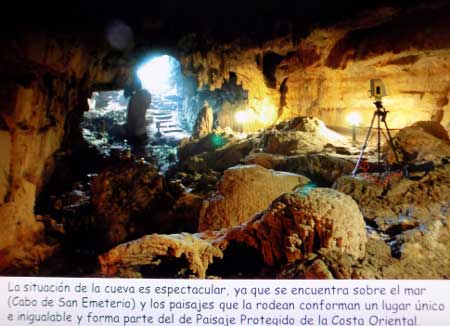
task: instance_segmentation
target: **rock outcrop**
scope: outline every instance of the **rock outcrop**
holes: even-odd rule
[[[394,143],[400,156],[400,161],[407,162],[415,160],[420,161],[432,161],[437,164],[441,164],[443,159],[450,160],[450,144],[447,132],[439,123],[430,121],[428,122],[422,122],[413,124],[412,126],[401,129],[395,136],[393,140]],[[386,161],[392,164],[397,163],[391,147],[385,146],[384,149],[384,154]]]
[[[251,153],[243,159],[243,164],[256,164],[269,169],[292,172],[304,175],[314,180],[331,185],[340,177],[351,173],[355,165],[353,158],[354,157],[335,154],[308,154],[288,156],[259,152]]]
[[[222,178],[219,182],[217,188],[217,192],[204,202],[200,216],[199,223],[199,231],[214,230],[239,225],[248,221],[257,213],[263,210],[275,199],[283,193],[293,191],[296,187],[301,186],[309,182],[309,179],[300,175],[290,173],[268,170],[258,165],[240,165],[225,170]]]
[[[331,189],[317,188],[307,194],[287,193],[272,202],[268,209],[257,214],[248,223],[221,231],[209,231],[193,234],[186,233],[167,235],[154,234],[117,246],[99,257],[102,274],[107,276],[140,277],[170,276],[185,277],[192,275],[203,278],[208,275],[208,269],[216,260],[230,259],[227,250],[239,244],[256,251],[252,254],[260,254],[265,265],[269,267],[284,266],[284,272],[280,272],[279,277],[298,275],[305,272],[310,278],[348,278],[359,275],[351,272],[353,267],[362,265],[358,262],[365,257],[367,239],[364,221],[354,201],[349,197]],[[323,262],[329,255],[324,255],[323,252],[335,252],[338,257],[348,257],[348,267],[341,267],[339,259],[335,259],[333,264],[327,265]],[[323,261],[313,262],[319,256]],[[348,272],[339,274],[339,269]]]
[[[9,36],[7,31],[0,36],[3,46],[0,52],[0,97],[2,102],[0,106],[0,208],[1,229],[3,233],[0,237],[0,250],[12,259],[17,251],[17,261],[12,264],[19,268],[21,259],[24,255],[36,265],[45,259],[43,252],[36,252],[30,248],[39,246],[44,238],[44,229],[34,214],[35,200],[49,180],[54,170],[56,153],[64,145],[81,135],[79,125],[83,111],[88,110],[87,101],[93,82],[110,82],[115,78],[118,83],[126,73],[120,69],[110,67],[106,69],[101,62],[109,51],[99,45],[94,48],[80,35],[72,34],[71,38],[43,34],[44,28],[21,28],[15,29],[15,24],[10,24],[14,33]]]
[[[168,275],[161,275],[164,263],[172,258],[180,262],[178,265],[172,266],[171,276],[186,277],[190,275],[205,278],[208,265],[212,263],[214,258],[222,258],[222,252],[217,248],[197,234],[193,234],[181,233],[183,234],[163,235],[155,234],[146,236],[137,240],[119,245],[99,257],[100,265],[102,274],[108,276],[135,277],[142,277],[146,268],[148,276],[159,277]],[[152,275],[150,269],[156,266],[160,268]]]
[[[450,163],[437,168],[418,180],[413,180],[403,177],[397,173],[392,173],[383,177],[382,179],[363,174],[356,177],[344,176],[338,179],[334,186],[336,189],[352,197],[358,204],[365,218],[375,220],[378,218],[386,219],[397,220],[403,216],[411,215],[420,220],[426,220],[432,217],[433,205],[438,204],[438,209],[450,201]],[[419,176],[424,175],[420,171]]]
[[[212,108],[207,104],[209,103],[205,103],[199,113],[195,122],[192,134],[195,137],[200,137],[208,134],[212,132],[213,126],[213,112]]]
[[[390,128],[402,128],[418,120],[426,120],[439,115],[439,121],[445,126],[449,127],[450,117],[449,92],[448,67],[450,40],[447,33],[450,14],[448,3],[411,6],[406,10],[390,7],[374,8],[353,18],[334,25],[314,29],[300,40],[291,34],[273,39],[259,45],[239,46],[228,45],[210,47],[208,51],[196,51],[182,58],[181,62],[187,71],[195,70],[199,84],[213,89],[220,88],[231,74],[237,76],[237,81],[248,93],[248,106],[264,119],[252,121],[247,127],[251,131],[272,125],[276,121],[280,121],[298,116],[312,115],[322,120],[329,126],[348,127],[347,114],[356,111],[362,116],[362,126],[368,126],[374,110],[371,99],[366,96],[370,79],[382,77],[388,91],[386,106],[389,111],[388,120]]]
[[[284,123],[277,125],[275,130],[266,133],[264,151],[270,153],[277,154],[290,155],[312,153],[319,153],[325,150],[326,145],[343,146],[350,146],[346,142],[346,138],[326,127],[322,120],[312,117],[299,117]]]
[[[111,168],[103,172],[94,178],[91,191],[93,204],[100,218],[101,223],[105,229],[105,239],[110,245],[117,244],[127,239],[132,235],[142,235],[153,230],[157,230],[159,226],[159,221],[154,216],[158,206],[165,205],[170,207],[171,200],[167,193],[163,176],[151,165],[142,161],[134,162],[130,161],[122,164],[121,166]]]
[[[365,248],[367,239],[364,220],[356,204],[350,197],[331,189],[323,188],[317,188],[305,195],[293,193],[284,194],[272,203],[269,209],[257,215],[250,221],[244,225],[230,230],[225,237],[226,241],[242,242],[248,246],[257,249],[262,255],[265,263],[270,266],[306,259],[311,254],[317,252],[322,248],[333,249],[349,254],[357,258],[362,258],[365,254]]]
[[[181,168],[189,171],[206,172],[209,170],[219,171],[223,171],[230,167],[240,164],[241,160],[246,156],[257,146],[258,140],[256,137],[252,137],[244,139],[239,139],[227,140],[224,146],[223,137],[215,134],[210,134],[196,142],[194,139],[193,146],[190,141],[187,144],[180,147],[181,154],[179,154],[180,160],[179,164]],[[208,143],[206,148],[203,146],[197,147],[197,145],[204,142]],[[192,151],[187,149],[192,146],[195,148]],[[214,145],[216,141],[221,145]],[[211,140],[204,141],[205,138]]]

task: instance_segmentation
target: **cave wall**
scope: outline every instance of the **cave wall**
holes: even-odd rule
[[[385,105],[391,112],[387,120],[392,127],[400,128],[414,121],[435,118],[448,127],[450,120],[449,92],[450,88],[450,12],[448,4],[434,6],[425,5],[407,10],[384,8],[363,13],[357,18],[324,27],[313,28],[309,34],[280,36],[259,42],[243,39],[228,41],[212,41],[198,51],[174,39],[158,45],[170,48],[182,64],[185,75],[196,79],[198,92],[206,89],[211,93],[226,89],[229,84],[242,88],[245,97],[236,101],[224,99],[215,106],[220,127],[230,126],[235,129],[256,130],[281,120],[301,115],[315,115],[331,126],[346,126],[345,113],[353,111],[362,112],[363,125],[367,125],[373,110],[372,100],[368,97],[369,79],[382,77],[390,95],[383,100]],[[81,32],[79,20],[62,36],[56,32],[25,25],[9,35],[2,30],[0,57],[0,270],[15,258],[39,259],[41,248],[34,245],[43,237],[43,225],[34,214],[35,198],[53,171],[55,155],[72,133],[76,135],[78,119],[87,107],[86,100],[92,90],[113,90],[123,87],[137,58],[157,47],[142,28],[136,36],[134,54],[112,49],[99,37],[90,37],[95,29],[87,25]],[[235,111],[248,109],[250,118],[245,126],[237,125],[234,119]]]
[[[449,127],[450,119],[449,93],[450,89],[450,6],[446,5],[424,6],[405,10],[382,8],[361,14],[358,18],[343,22],[324,28],[316,28],[304,39],[295,39],[291,36],[276,39],[257,46],[247,46],[241,43],[216,46],[205,52],[197,52],[183,57],[182,62],[185,70],[197,72],[199,86],[208,85],[211,89],[220,88],[231,72],[236,74],[238,82],[249,93],[248,107],[257,113],[248,128],[253,130],[277,121],[301,115],[315,115],[331,126],[347,127],[346,114],[356,111],[362,115],[362,126],[368,126],[374,109],[369,93],[369,79],[382,78],[389,94],[382,101],[389,111],[388,122],[391,128],[401,128],[418,120],[441,119],[443,125]]]
[[[35,199],[53,171],[55,155],[69,135],[68,131],[77,129],[75,116],[80,116],[87,108],[87,101],[92,85],[113,83],[125,78],[122,74],[126,70],[106,68],[105,63],[108,53],[85,44],[75,38],[58,38],[47,33],[33,32],[29,28],[13,37],[1,37],[3,48],[0,52],[0,181],[0,271],[14,260],[14,264],[34,266],[51,247],[44,244],[37,245],[43,238],[44,226],[34,214]]]

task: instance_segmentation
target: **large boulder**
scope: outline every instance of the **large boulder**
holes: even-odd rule
[[[138,162],[128,162],[111,168],[104,171],[94,178],[91,187],[93,205],[100,218],[100,223],[104,225],[106,236],[105,241],[113,245],[125,240],[137,232],[155,231],[151,224],[153,223],[151,216],[160,205],[170,206],[171,200],[166,191],[164,179],[152,165],[139,160]]]
[[[264,209],[275,199],[283,193],[292,191],[295,187],[309,183],[309,179],[297,174],[268,170],[258,165],[239,165],[226,170],[218,185],[218,191],[205,201],[200,215],[199,226],[199,231],[210,230],[216,230],[241,224],[247,221],[257,213]]]
[[[286,156],[273,154],[269,153],[259,152],[252,152],[241,161],[245,164],[250,165],[259,165],[267,169],[272,169],[279,170],[279,166],[284,166],[286,162]]]
[[[333,184],[337,179],[343,175],[350,174],[354,168],[355,162],[353,161],[347,156],[336,154],[315,153],[286,156],[261,152],[252,152],[242,160],[244,164],[256,164],[269,169],[291,172],[301,174],[318,181],[322,183]]]
[[[291,155],[311,153],[316,153],[324,151],[327,145],[331,145],[337,147],[344,147],[349,145],[345,137],[333,131],[326,127],[322,120],[312,117],[299,117],[290,121],[285,122],[266,134],[265,139],[264,151],[269,153],[287,155]]]
[[[213,128],[213,109],[209,106],[207,102],[205,102],[197,117],[196,122],[195,122],[192,134],[195,137],[197,137],[205,135],[211,132]]]
[[[288,157],[282,170],[284,170],[305,175],[313,179],[324,183],[331,184],[343,175],[350,174],[354,167],[355,163],[349,159],[338,155],[318,154],[307,154],[303,155],[296,155]]]
[[[406,162],[414,160],[421,161],[432,161],[438,164],[442,163],[442,158],[450,158],[450,144],[448,141],[448,135],[445,140],[444,131],[441,130],[442,126],[438,123],[429,121],[431,122],[426,124],[422,122],[402,129],[394,136],[394,143],[401,157],[401,160]],[[386,161],[391,164],[395,164],[396,160],[392,148],[385,145],[383,150]]]
[[[437,121],[417,121],[411,125],[411,127],[420,128],[425,132],[448,143],[450,143],[450,139],[447,130]]]
[[[186,138],[182,139],[178,147],[177,155],[180,161],[183,161],[191,157],[202,153],[216,150],[229,143],[231,139],[231,136],[226,134],[211,133],[198,138]]]
[[[233,228],[225,235],[225,248],[227,243],[234,242],[243,243],[261,252],[265,263],[270,266],[282,263],[291,263],[299,260],[303,260],[323,248],[336,250],[350,255],[356,258],[364,257],[367,238],[363,217],[356,203],[349,196],[328,188],[316,188],[307,194],[291,193],[284,194],[272,203],[269,209],[257,215],[250,221],[242,226]]]
[[[236,139],[219,148],[203,152],[200,154],[184,158],[180,163],[181,167],[187,170],[201,172],[205,172],[209,170],[219,171],[223,171],[230,167],[240,164],[241,160],[253,150],[257,144],[257,138],[249,138],[247,139]]]

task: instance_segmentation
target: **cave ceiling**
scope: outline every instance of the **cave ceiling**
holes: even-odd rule
[[[91,39],[102,37],[107,26],[118,19],[130,26],[134,33],[135,41],[134,46],[171,47],[183,36],[191,34],[201,39],[216,42],[230,42],[243,39],[249,43],[266,41],[274,38],[291,34],[299,38],[304,37],[312,28],[332,24],[338,21],[351,18],[356,14],[366,11],[369,15],[371,9],[382,6],[406,9],[421,5],[430,6],[429,1],[392,1],[387,0],[365,1],[336,1],[328,0],[306,1],[275,1],[271,0],[257,1],[180,1],[176,0],[158,1],[82,1],[36,2],[25,4],[19,2],[10,4],[10,9],[2,12],[2,32],[13,36],[25,27],[42,30],[47,33],[66,36],[81,36]],[[199,46],[208,44],[203,42]]]

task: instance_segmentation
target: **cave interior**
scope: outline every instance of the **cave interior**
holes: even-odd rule
[[[312,2],[250,1],[209,2],[168,0],[147,2],[81,1],[61,5],[56,3],[12,4],[12,11],[2,13],[0,39],[0,271],[1,275],[238,278],[396,278],[449,279],[450,275],[450,1],[381,1],[361,2],[320,0]],[[142,119],[146,124],[145,140],[130,134],[127,111],[139,92],[126,93],[137,79],[152,99]]]

